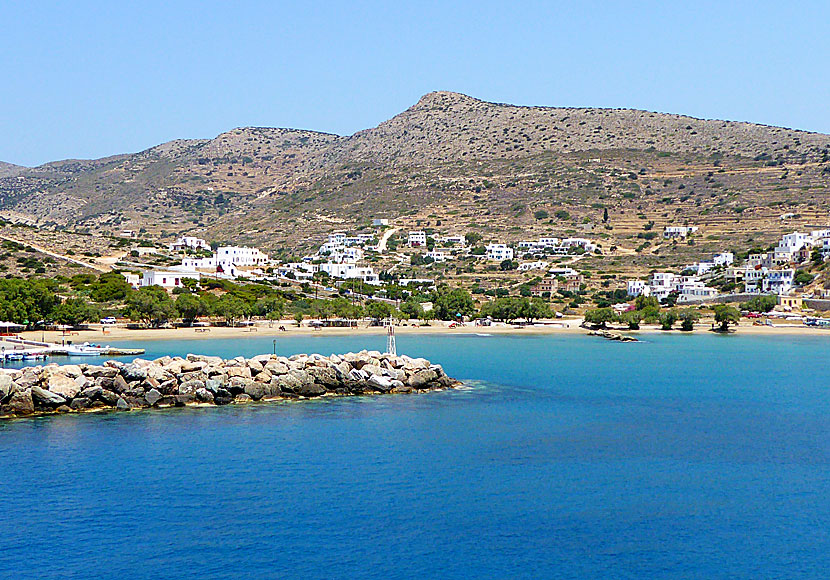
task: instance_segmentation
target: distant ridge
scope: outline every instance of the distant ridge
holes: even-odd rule
[[[459,93],[441,91],[425,94],[411,107],[375,127],[347,136],[305,130],[256,127],[235,128],[212,139],[177,139],[139,152],[92,160],[64,160],[29,168],[0,163],[0,209],[27,215],[50,227],[72,227],[108,233],[127,226],[166,236],[191,230],[212,238],[246,240],[268,246],[308,244],[331,226],[320,215],[346,225],[365,222],[368,215],[437,215],[448,210],[498,231],[523,230],[534,224],[531,208],[539,206],[547,211],[563,208],[581,219],[592,219],[592,209],[608,206],[667,221],[733,219],[738,209],[745,220],[757,207],[772,215],[774,203],[797,208],[800,204],[821,203],[827,193],[829,135],[749,123],[715,120],[629,109],[537,107],[485,102]]]

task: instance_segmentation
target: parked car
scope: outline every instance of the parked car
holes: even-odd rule
[[[116,322],[116,318],[111,316],[110,317],[106,317],[101,319],[100,322],[102,324],[115,324]]]

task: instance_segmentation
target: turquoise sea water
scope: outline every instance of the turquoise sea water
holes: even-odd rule
[[[41,418],[0,423],[0,478],[4,507],[0,523],[0,578],[585,578],[827,578],[830,559],[830,340],[819,337],[682,336],[657,334],[635,345],[574,336],[398,336],[398,351],[442,363],[449,374],[467,381],[472,389],[418,395],[330,399],[292,403]],[[148,357],[193,352],[231,356],[272,352],[272,338],[235,340],[144,342]],[[278,339],[279,354],[384,349],[384,336],[320,337]]]

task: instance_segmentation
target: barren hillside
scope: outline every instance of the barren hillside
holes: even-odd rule
[[[137,153],[89,161],[61,161],[30,169],[0,166],[0,212],[31,217],[46,227],[105,234],[129,227],[163,238],[191,230],[212,240],[256,243],[271,251],[293,252],[313,246],[331,229],[363,227],[376,216],[395,218],[404,227],[426,226],[459,232],[475,228],[489,238],[509,241],[546,234],[572,235],[581,232],[602,240],[605,247],[631,251],[638,268],[684,260],[711,249],[767,243],[783,231],[812,224],[826,225],[830,176],[830,136],[748,123],[708,120],[635,110],[526,107],[489,103],[456,93],[438,92],[425,95],[417,104],[379,126],[348,137],[292,129],[238,128],[209,140],[177,140]],[[702,234],[694,247],[662,244],[643,234],[677,222],[700,224]]]

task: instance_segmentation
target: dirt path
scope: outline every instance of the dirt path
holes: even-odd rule
[[[378,243],[378,252],[381,253],[385,252],[388,240],[395,233],[401,228],[392,228],[386,231],[381,237]]]
[[[3,235],[0,235],[0,239],[6,240],[30,247],[41,253],[49,256],[55,258],[73,263],[101,272],[109,272],[112,268],[106,265],[98,264],[87,262],[68,256],[54,252],[43,247],[30,242],[26,242]]]

